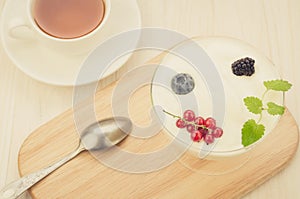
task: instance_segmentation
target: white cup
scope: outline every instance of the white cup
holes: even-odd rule
[[[47,48],[51,48],[57,51],[60,51],[64,53],[77,54],[82,54],[87,52],[96,47],[97,43],[94,38],[96,33],[100,31],[106,23],[110,14],[111,4],[110,0],[103,0],[105,5],[105,12],[103,18],[101,22],[94,30],[87,34],[77,38],[66,39],[60,38],[55,37],[48,34],[41,30],[34,20],[33,11],[33,7],[36,0],[26,0],[26,16],[15,18],[8,23],[9,27],[9,36],[13,39],[26,41],[31,42],[39,42],[47,47]]]

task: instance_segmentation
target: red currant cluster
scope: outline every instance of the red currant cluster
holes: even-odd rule
[[[174,117],[179,118],[176,122],[176,126],[179,128],[186,128],[189,133],[190,133],[191,139],[195,142],[199,142],[203,139],[207,144],[210,144],[214,142],[215,138],[219,138],[223,135],[223,131],[222,128],[216,126],[216,120],[211,117],[209,117],[206,119],[200,116],[196,117],[194,112],[191,110],[186,110],[183,115],[183,117],[180,117],[172,114],[166,111],[163,111],[166,113]]]

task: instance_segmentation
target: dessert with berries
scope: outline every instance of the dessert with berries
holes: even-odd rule
[[[281,115],[284,111],[282,91],[286,91],[290,86],[289,82],[282,81],[278,72],[271,61],[253,47],[244,42],[236,39],[217,37],[209,38],[195,38],[191,41],[183,42],[173,48],[177,52],[187,52],[187,54],[179,56],[171,53],[167,54],[155,72],[151,92],[152,102],[158,117],[168,135],[189,147],[189,151],[198,153],[210,150],[210,156],[219,157],[241,154],[253,147],[275,128]],[[185,84],[191,79],[186,76],[185,81],[178,81],[179,85],[172,88],[172,81],[175,81],[174,77],[181,77],[187,74],[193,79],[193,84]],[[180,87],[185,85],[190,85],[184,89]],[[197,45],[201,49],[197,51]],[[168,70],[162,66],[168,66]]]

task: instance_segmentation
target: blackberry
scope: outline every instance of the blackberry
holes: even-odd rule
[[[232,71],[235,75],[240,76],[252,76],[255,72],[254,63],[255,65],[255,60],[251,58],[247,57],[245,58],[243,58],[236,61],[232,64]]]

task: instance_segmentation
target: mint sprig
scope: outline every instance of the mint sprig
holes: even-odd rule
[[[256,97],[251,97],[253,96],[244,98],[244,103],[248,110],[252,113],[256,114],[260,114],[262,111],[263,104],[261,99],[260,99]]]
[[[289,90],[292,86],[293,85],[288,82],[289,81],[282,80],[274,80],[270,81],[266,81],[264,82],[264,86],[265,86],[267,90],[281,91],[285,92]]]
[[[255,142],[261,138],[264,134],[265,130],[265,126],[261,124],[257,124],[255,120],[253,119],[251,119],[244,123],[242,130],[242,144],[245,146],[247,146]]]
[[[272,102],[268,102],[270,103],[267,103],[268,108],[267,111],[270,115],[283,115],[284,111],[285,111],[285,107],[278,105]]]
[[[242,143],[245,147],[250,145],[256,142],[257,141],[264,135],[265,131],[265,126],[262,124],[260,124],[261,118],[262,120],[262,115],[263,111],[268,111],[266,112],[270,115],[283,115],[285,110],[285,107],[277,104],[273,102],[268,102],[266,107],[264,107],[264,98],[267,93],[268,92],[272,90],[273,91],[278,91],[285,92],[291,89],[292,85],[292,84],[287,81],[283,80],[273,80],[269,81],[264,81],[263,83],[266,88],[266,90],[263,94],[261,98],[251,96],[244,98],[244,103],[247,108],[249,112],[260,115],[258,120],[251,119],[245,122],[241,131],[242,131]]]

